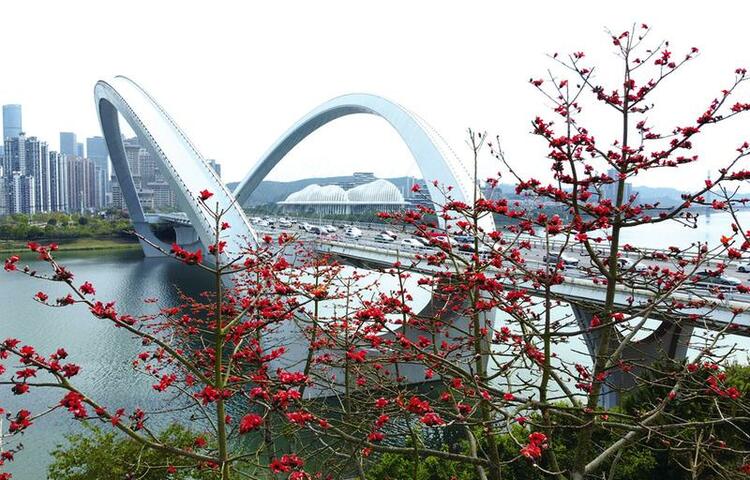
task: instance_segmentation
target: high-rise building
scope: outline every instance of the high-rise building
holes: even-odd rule
[[[86,158],[74,157],[67,157],[68,165],[68,202],[70,211],[79,212],[89,211],[99,208],[97,201],[97,191],[96,186],[97,170],[93,162]]]
[[[75,133],[71,132],[60,132],[60,153],[64,155],[73,156],[78,156],[77,143],[77,138]]]
[[[87,157],[95,164],[99,171],[97,185],[99,196],[98,203],[102,206],[107,206],[107,194],[111,192],[108,153],[106,143],[103,137],[97,136],[95,137],[90,137],[86,139],[86,149]]]
[[[104,138],[100,136],[86,138],[86,147],[87,157],[109,174],[108,161],[108,150]]]
[[[128,163],[134,185],[142,207],[146,210],[173,210],[176,205],[176,197],[155,160],[136,138],[123,141],[126,159]],[[111,182],[112,204],[113,208],[124,208],[121,189],[116,177],[112,176]]]
[[[609,199],[614,204],[616,203],[619,178],[619,174],[617,170],[611,168],[608,172],[608,176],[614,180],[613,183],[602,185],[602,193],[603,199]],[[624,186],[623,195],[623,203],[629,202],[629,199],[633,192],[631,182],[626,182]]]
[[[50,210],[53,211],[65,212],[69,211],[69,207],[68,203],[69,199],[68,180],[68,164],[67,157],[54,151],[49,152],[50,192]]]
[[[34,172],[37,168],[32,159],[27,158],[30,152],[34,156],[36,149],[33,145],[27,149],[27,140],[22,131],[19,135],[7,138],[4,144],[3,171],[3,177],[5,200],[5,213],[11,214],[18,213],[36,213]],[[38,143],[35,138],[33,144]]]
[[[27,137],[22,133],[18,136],[8,138],[4,145],[3,170],[2,181],[5,193],[5,208],[4,213],[33,213],[50,211],[52,202],[52,188],[48,149],[46,143],[33,136]]]
[[[2,109],[3,117],[3,143],[6,138],[12,138],[21,135],[22,131],[22,109],[20,104],[9,104],[7,105],[3,105]]]
[[[14,172],[9,178],[9,182],[6,183],[6,188],[8,191],[8,209],[9,213],[19,213],[30,214],[37,213],[34,194],[34,177],[23,175],[18,172]]]
[[[112,175],[110,178],[111,196],[111,206],[115,209],[123,210],[126,209],[122,195],[122,192],[118,181],[116,176]]]
[[[76,145],[76,156],[83,158],[85,157],[84,144],[79,142],[77,142]]]
[[[2,169],[0,165],[0,216],[9,214],[7,204],[8,199],[6,192],[6,183]]]
[[[26,152],[25,145],[25,137],[22,133],[16,136],[6,138],[4,145],[3,168],[5,177],[9,182],[13,173],[17,172],[23,175],[27,174],[25,156]]]
[[[212,159],[208,159],[206,160],[209,165],[215,172],[220,179],[221,177],[221,165],[216,160]]]
[[[36,137],[32,136],[25,139],[25,150],[26,174],[34,178],[34,203],[36,211],[43,212],[50,211],[50,191],[49,160],[47,146],[46,142],[41,141]]]

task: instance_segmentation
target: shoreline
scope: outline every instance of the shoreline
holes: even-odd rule
[[[121,241],[109,239],[77,239],[58,244],[58,252],[92,251],[111,250],[122,250],[141,249],[140,244],[136,241]],[[28,252],[27,241],[9,241],[7,242],[0,242],[0,254],[21,253]],[[33,241],[43,244],[54,243],[52,239],[48,240],[42,239]]]

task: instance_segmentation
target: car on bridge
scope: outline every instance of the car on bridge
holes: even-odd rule
[[[475,246],[473,240],[469,242],[458,243],[458,249],[463,252],[475,253]],[[485,245],[480,243],[478,246],[478,253],[481,255],[488,255],[491,253],[491,249]]]
[[[373,240],[376,242],[381,243],[392,243],[397,239],[384,233],[378,233],[378,234],[374,236]]]
[[[750,262],[746,263],[744,263],[740,264],[737,268],[738,271],[742,273],[746,273],[750,272]]]
[[[402,245],[417,249],[423,249],[428,248],[422,242],[415,238],[404,238],[401,242]]]
[[[380,232],[380,235],[386,235],[390,237],[394,240],[395,240],[399,237],[398,236],[395,232],[388,230],[384,230]]]
[[[327,233],[333,233],[337,232],[338,228],[332,225],[326,225],[322,227]]]
[[[742,283],[739,279],[722,275],[715,272],[702,271],[696,273],[694,279],[696,286],[707,289],[716,288],[720,290],[727,290],[725,291],[733,290]]]
[[[579,262],[579,259],[570,256],[563,253],[554,252],[550,252],[543,256],[543,262],[549,264],[559,264],[561,263],[565,266],[578,266]]]
[[[429,239],[419,236],[415,236],[414,239],[418,241],[426,248],[432,248],[433,246],[431,244]]]
[[[360,238],[363,234],[363,233],[359,228],[355,227],[351,227],[347,228],[344,233],[346,237],[355,238]]]
[[[622,271],[626,271],[643,272],[647,270],[647,266],[640,263],[637,263],[627,258],[617,258],[618,268]]]
[[[458,234],[453,237],[457,242],[462,243],[473,243],[474,241],[474,237],[470,235],[462,234]]]
[[[454,246],[457,246],[458,242],[450,236],[443,235],[433,236],[430,242],[431,245],[436,245],[444,249],[449,250]]]

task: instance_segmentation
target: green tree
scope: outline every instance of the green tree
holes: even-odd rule
[[[170,466],[177,468],[168,478],[175,480],[210,480],[218,478],[217,473],[207,468],[199,468],[195,465],[186,465],[184,459],[151,449],[145,448],[141,444],[114,431],[106,431],[95,425],[84,423],[86,431],[82,433],[71,434],[66,437],[68,443],[57,447],[52,453],[54,460],[48,469],[48,479],[53,480],[91,480],[133,478],[144,480],[162,480],[166,478]],[[170,445],[182,448],[190,448],[193,444],[195,436],[184,427],[174,424],[167,428],[159,435],[160,439]]]

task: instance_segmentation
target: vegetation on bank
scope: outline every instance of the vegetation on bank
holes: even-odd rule
[[[83,238],[131,238],[132,227],[129,218],[126,213],[114,210],[109,210],[101,214],[91,215],[68,214],[60,212],[48,213],[40,213],[31,215],[17,214],[0,217],[0,241],[14,240],[18,241],[31,240],[61,240]]]
[[[146,448],[141,444],[112,430],[85,423],[85,432],[66,436],[67,444],[58,446],[52,453],[54,461],[48,469],[48,479],[53,480],[98,480],[107,478],[120,479],[160,480],[167,478],[174,480],[208,480],[216,477],[213,471],[205,469],[174,467],[185,463],[179,457],[154,450]],[[174,423],[158,435],[160,441],[182,448],[192,448],[195,439],[191,431]]]
[[[86,251],[109,250],[127,250],[141,248],[136,238],[122,237],[124,238],[86,238],[68,239],[60,241],[59,246],[59,251]],[[0,240],[0,253],[11,253],[28,252],[27,241],[6,241]]]
[[[54,459],[48,470],[50,480],[97,480],[109,474],[113,478],[162,479],[171,465],[173,472],[169,478],[198,480],[219,478],[218,472],[205,467],[197,469],[194,465],[174,470],[174,465],[185,465],[184,459],[147,449],[137,442],[109,429],[86,423],[86,431],[67,436],[67,443],[58,445],[52,454]],[[632,445],[607,466],[607,480],[639,480],[649,478],[658,478],[666,480],[690,480],[696,474],[703,479],[722,478],[712,465],[691,465],[690,457],[694,452],[683,449],[676,441],[669,442],[658,435],[650,440]],[[470,465],[429,456],[417,458],[392,453],[374,454],[365,465],[366,480],[478,480],[476,470]],[[537,468],[529,468],[528,462],[513,462],[518,456],[518,446],[513,438],[523,437],[523,426],[513,425],[513,435],[498,435],[497,442],[502,461],[507,463],[506,478],[517,480],[541,480],[546,475]],[[739,452],[745,440],[741,433],[750,426],[746,424],[714,426],[706,424],[706,438],[717,437],[724,439],[724,454],[719,458],[724,468],[735,471],[745,461]],[[653,387],[642,387],[628,397],[621,408],[612,410],[609,414],[629,413],[669,393]],[[561,417],[555,420],[559,427],[554,435],[560,442],[554,444],[555,454],[565,460],[572,456],[575,443],[575,430],[565,426],[565,419]],[[711,409],[706,398],[693,398],[680,402],[679,414],[684,421],[705,421],[705,412]],[[439,439],[416,435],[413,440],[441,450],[464,452],[468,447],[460,432],[452,440],[445,436]],[[190,447],[196,437],[194,432],[178,424],[172,424],[158,436],[163,439],[169,439],[169,444]],[[750,365],[732,365],[726,368],[727,377],[737,386],[743,396],[750,395]],[[609,443],[613,438],[596,437],[596,443]],[[729,402],[719,400],[723,407],[729,407]],[[539,418],[530,417],[528,423],[535,423]],[[615,435],[610,432],[600,432],[600,435]],[[417,424],[414,432],[420,432]]]

